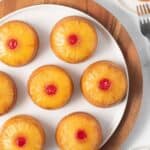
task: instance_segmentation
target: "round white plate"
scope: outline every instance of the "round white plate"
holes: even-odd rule
[[[125,69],[127,76],[127,67],[123,56],[119,47],[113,38],[105,28],[95,20],[93,18],[82,12],[68,7],[55,5],[38,5],[19,10],[10,14],[6,16],[0,20],[0,25],[8,21],[16,19],[22,20],[30,24],[35,28],[38,33],[40,40],[40,45],[39,49],[38,54],[34,60],[29,64],[18,68],[10,67],[0,62],[0,70],[5,71],[13,77],[16,82],[18,91],[18,98],[16,106],[7,114],[0,117],[0,126],[9,118],[15,115],[20,114],[28,114],[33,116],[39,119],[44,128],[46,132],[46,145],[44,150],[54,149],[53,150],[58,149],[55,140],[55,130],[58,123],[62,118],[70,113],[78,111],[82,111],[87,112],[95,116],[101,123],[103,131],[103,143],[101,146],[107,141],[116,129],[120,122],[123,116],[126,107],[127,101],[127,95],[122,102],[112,107],[108,108],[99,108],[92,105],[87,102],[84,98],[81,92],[80,87],[80,79],[81,75],[88,65],[96,61],[101,60],[110,60],[119,64]],[[57,58],[53,53],[49,45],[49,37],[50,33],[56,22],[57,22],[62,18],[71,15],[76,15],[85,17],[92,21],[96,28],[99,38],[98,46],[96,51],[92,57],[85,61],[81,63],[77,64],[70,64],[63,61]],[[46,64],[55,64],[60,66],[67,70],[67,71],[71,76],[74,82],[74,91],[73,96],[71,100],[67,105],[60,109],[54,110],[45,110],[40,108],[33,103],[30,98],[27,92],[27,81],[32,71],[36,69],[36,68]]]
[[[119,5],[123,8],[125,8],[125,10],[129,10],[128,11],[136,13],[136,7],[137,5],[146,3],[148,2],[142,2],[138,0],[117,0]]]

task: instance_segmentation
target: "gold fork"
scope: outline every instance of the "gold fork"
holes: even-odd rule
[[[148,3],[146,4],[139,4],[137,7],[137,12],[139,16],[145,15],[146,14],[150,14],[150,7]]]

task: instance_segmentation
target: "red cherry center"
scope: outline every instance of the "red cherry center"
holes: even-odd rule
[[[99,84],[99,88],[103,90],[108,90],[109,89],[111,85],[111,81],[109,79],[103,78],[105,79],[100,80]]]
[[[24,137],[19,137],[16,139],[16,143],[18,147],[23,147],[26,143],[26,138]]]
[[[10,39],[8,42],[8,47],[12,50],[16,49],[16,48],[18,44],[17,40],[15,39]]]
[[[83,130],[78,130],[76,134],[76,138],[79,140],[83,140],[87,138],[87,135],[85,131]]]
[[[51,84],[49,85],[47,85],[45,89],[46,94],[51,95],[52,95],[56,94],[57,90],[57,87],[55,85]]]
[[[78,41],[78,36],[74,34],[70,34],[72,35],[69,35],[68,40],[69,44],[71,45],[75,45]]]

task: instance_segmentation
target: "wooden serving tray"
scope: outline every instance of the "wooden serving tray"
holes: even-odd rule
[[[92,0],[3,0],[0,4],[0,18],[6,15],[11,12],[21,8],[33,5],[42,4],[58,4],[67,6],[75,8],[85,12],[93,17],[103,25],[112,35],[117,42],[121,49],[126,61],[128,67],[130,84],[129,91],[129,95],[127,107],[123,118],[119,126],[116,131],[107,143],[103,146],[102,150],[117,150],[121,149],[122,144],[128,136],[135,123],[140,107],[142,98],[143,84],[142,71],[138,54],[134,44],[129,35],[125,29],[117,19],[109,12],[104,8]]]

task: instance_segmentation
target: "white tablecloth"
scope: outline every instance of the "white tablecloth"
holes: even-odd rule
[[[144,92],[141,109],[137,120],[133,130],[132,131],[129,136],[125,143],[123,144],[122,149],[123,150],[133,150],[140,147],[149,147],[148,149],[146,148],[140,150],[150,150],[150,65],[148,66],[144,66],[146,59],[146,57],[144,53],[143,52],[148,49],[150,54],[150,49],[149,44],[150,44],[142,35],[140,31],[138,19],[136,15],[134,13],[127,11],[119,6],[117,0],[96,0],[97,2],[106,8],[113,14],[117,17],[124,26],[129,33],[136,45],[141,59],[141,62],[143,66],[144,88]],[[149,50],[148,48],[149,46]]]

